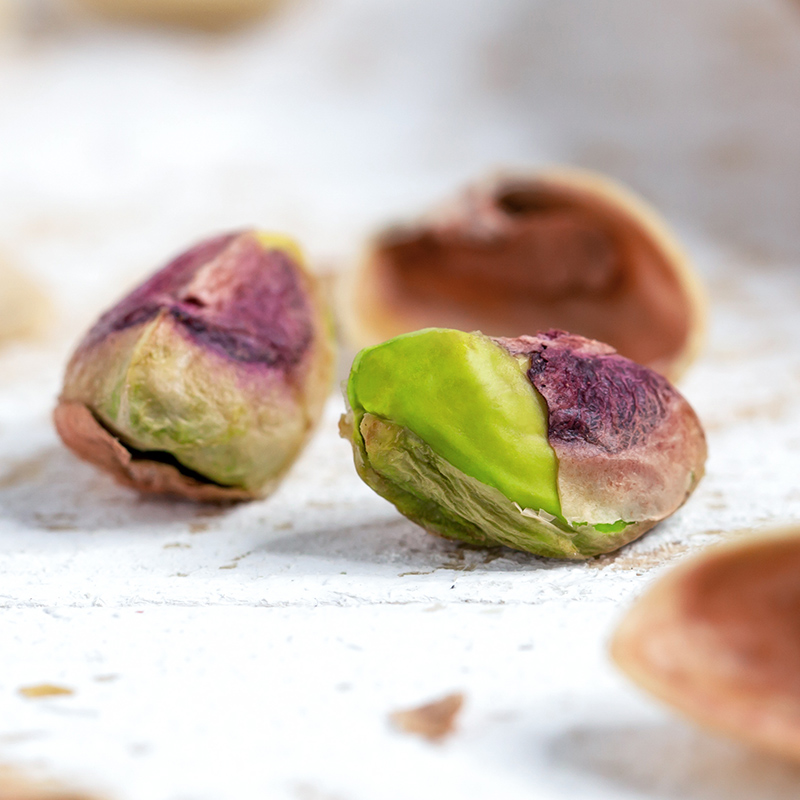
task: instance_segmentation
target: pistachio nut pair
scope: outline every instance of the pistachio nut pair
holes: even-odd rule
[[[358,472],[369,485],[429,531],[476,544],[503,544],[545,556],[584,558],[613,550],[637,537],[683,504],[704,472],[705,435],[692,409],[661,373],[678,374],[696,351],[703,312],[695,282],[672,239],[639,203],[597,178],[561,175],[503,182],[476,193],[426,227],[383,235],[358,277],[350,328],[380,339],[396,326],[416,325],[434,315],[459,327],[475,319],[488,323],[491,334],[528,327],[529,320],[569,321],[607,334],[649,366],[625,358],[608,345],[560,330],[511,338],[444,328],[423,329],[362,350],[355,359],[347,389],[349,408],[340,430],[352,443]],[[318,287],[294,244],[284,237],[248,231],[207,240],[180,256],[101,317],[70,359],[55,419],[59,435],[72,450],[136,489],[212,501],[266,496],[296,458],[318,418],[330,386],[333,357],[331,334]]]

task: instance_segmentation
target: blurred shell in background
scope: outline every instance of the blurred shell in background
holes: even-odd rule
[[[0,253],[0,345],[13,338],[31,337],[42,332],[52,311],[51,303],[37,284],[16,268],[10,265],[7,259]]]
[[[675,381],[698,354],[705,328],[705,299],[690,262],[660,216],[636,196],[602,176],[574,169],[534,174],[504,174],[471,187],[461,197],[415,225],[385,229],[371,243],[360,267],[347,279],[340,305],[345,334],[356,348],[371,345],[407,331],[433,326],[482,331],[491,336],[513,336],[555,327],[608,343],[624,356],[648,366]]]
[[[611,650],[618,665],[638,684],[701,725],[768,750],[800,761],[800,580],[800,528],[796,527],[710,549],[662,577],[632,608],[616,633]]]
[[[92,11],[116,18],[139,22],[150,22],[171,25],[179,25],[210,30],[236,27],[261,16],[280,5],[282,0],[75,0],[82,6]]]

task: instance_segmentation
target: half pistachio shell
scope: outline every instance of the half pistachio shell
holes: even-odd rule
[[[429,532],[479,545],[503,545],[545,556],[580,559],[612,551],[643,534],[682,505],[703,475],[707,447],[701,425],[690,406],[662,375],[620,356],[608,345],[559,331],[508,339],[444,329],[429,329],[407,334],[363,351],[355,359],[347,387],[348,412],[341,421],[341,433],[352,442],[357,471],[368,485]]]
[[[572,170],[562,170],[537,174],[506,174],[484,181],[418,223],[386,229],[371,241],[359,268],[344,279],[340,304],[343,329],[355,348],[369,346],[402,333],[431,326],[483,331],[489,335],[519,335],[534,330],[560,328],[610,344],[622,355],[648,366],[675,381],[699,352],[705,329],[705,298],[689,260],[661,217],[636,195],[598,174]]]
[[[331,383],[333,360],[330,325],[313,275],[305,269],[298,247],[286,237],[250,231],[208,239],[174,260],[101,317],[79,345],[68,366],[54,422],[62,439],[76,454],[111,473],[121,483],[145,492],[176,494],[200,500],[238,500],[267,495],[297,457],[318,420]]]
[[[665,574],[627,613],[613,639],[612,654],[618,665],[639,685],[702,726],[775,753],[800,760],[800,528],[794,527],[712,548]]]

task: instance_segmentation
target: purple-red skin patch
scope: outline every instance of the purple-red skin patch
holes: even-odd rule
[[[567,443],[585,442],[614,455],[639,445],[663,421],[675,390],[665,378],[652,370],[617,354],[612,348],[562,331],[552,330],[533,337],[498,340],[512,353],[530,356],[530,364],[526,376],[544,398],[549,410],[549,440]]]
[[[282,368],[291,367],[301,360],[312,339],[311,308],[296,267],[287,253],[279,249],[265,249],[253,239],[236,243],[241,234],[229,234],[205,241],[179,256],[102,316],[88,334],[83,346],[90,347],[110,334],[148,322],[165,309],[188,335],[199,344],[233,360]],[[220,262],[219,269],[204,291],[191,292],[190,287],[199,271],[217,258]],[[238,244],[235,257],[226,251]]]

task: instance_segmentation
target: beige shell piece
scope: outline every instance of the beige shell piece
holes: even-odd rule
[[[12,28],[16,20],[15,8],[12,4],[11,0],[0,0],[0,36],[2,36],[7,30]]]
[[[78,0],[82,6],[110,17],[141,22],[151,22],[170,25],[178,25],[210,30],[234,27],[261,16],[282,4],[282,0]]]
[[[12,267],[0,255],[0,344],[9,340],[34,336],[42,332],[52,311],[51,303],[37,284],[16,268]]]
[[[700,350],[705,328],[705,297],[687,257],[661,217],[636,195],[599,174],[565,169],[536,174],[501,174],[469,188],[462,196],[414,225],[390,228],[379,233],[368,246],[360,266],[343,280],[339,305],[345,337],[357,348],[372,345],[404,332],[427,327],[446,327],[510,337],[555,327],[611,344],[620,354],[644,364],[674,380],[682,374]]]
[[[772,752],[800,761],[800,526],[710,549],[666,574],[629,611],[612,640],[612,655],[619,666],[639,685],[705,727]]]

